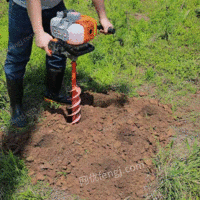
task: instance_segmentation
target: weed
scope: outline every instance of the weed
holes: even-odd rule
[[[158,154],[154,160],[154,163],[158,169],[157,173],[157,177],[159,182],[159,186],[156,190],[155,196],[161,194],[164,199],[194,199],[200,196],[200,167],[199,169],[200,163],[200,148],[199,144],[196,139],[192,145],[190,145],[187,139],[186,138],[184,143],[182,143],[182,147],[188,150],[184,152],[185,154],[180,156],[180,152],[173,148],[173,141],[168,145],[168,149],[163,149],[161,148]],[[178,148],[181,150],[181,147]]]

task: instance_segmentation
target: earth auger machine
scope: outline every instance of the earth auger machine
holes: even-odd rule
[[[71,96],[72,105],[67,108],[68,112],[68,121],[73,124],[75,124],[79,122],[81,118],[81,105],[80,107],[81,100],[80,96],[81,92],[81,88],[77,86],[76,81],[76,65],[77,67],[76,61],[79,56],[92,52],[95,49],[94,46],[88,43],[91,40],[97,35],[97,29],[103,29],[102,25],[97,26],[97,21],[91,17],[86,15],[82,15],[74,10],[66,10],[57,12],[57,16],[51,19],[50,26],[52,35],[54,39],[50,41],[48,46],[51,54],[64,55],[71,60],[72,71],[72,75],[71,79],[72,83],[72,87],[70,92]],[[108,33],[113,34],[115,33],[115,29],[111,28],[108,29]]]

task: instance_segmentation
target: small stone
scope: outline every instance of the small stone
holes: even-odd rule
[[[75,167],[76,165],[74,161],[72,161],[71,164],[72,167]]]
[[[130,129],[130,131],[135,132],[137,130],[136,126],[131,126]]]
[[[151,135],[151,137],[150,135],[148,139],[149,141],[149,142],[153,144],[155,142],[155,138]]]
[[[159,136],[160,134],[154,131],[152,134],[156,136]]]
[[[74,185],[72,184],[69,183],[69,185],[68,183],[66,187],[70,188]]]
[[[69,187],[65,185],[63,186],[62,186],[61,190],[65,191],[65,189],[66,191]]]
[[[155,176],[152,175],[150,178],[151,181],[154,181],[155,180]]]
[[[150,159],[146,159],[148,160],[144,160],[145,164],[147,164],[149,166],[153,165],[152,164],[152,160]]]
[[[106,192],[107,197],[108,196],[112,195],[111,194],[111,193],[108,189]]]
[[[101,124],[99,123],[98,123],[95,125],[93,126],[97,129],[95,130],[102,131],[103,129],[103,128]],[[85,131],[86,131],[86,130],[85,129]]]
[[[52,170],[50,170],[46,172],[46,175],[52,178],[56,177],[56,172]]]
[[[166,141],[166,136],[162,134],[161,136],[160,134],[159,141]]]
[[[37,162],[40,164],[44,164],[45,162],[46,161],[41,159]]]
[[[143,190],[140,190],[135,193],[137,196],[138,197],[142,198],[143,196]]]
[[[163,105],[163,106],[165,110],[169,109],[170,108],[166,105]]]
[[[144,149],[143,147],[140,151],[141,155],[142,154],[147,150],[145,150],[146,146]]]
[[[51,129],[48,131],[47,132],[48,134],[52,134],[53,132],[53,130]]]
[[[56,186],[61,187],[63,183],[61,180],[59,180],[56,182]]]
[[[122,159],[126,161],[127,158],[126,157],[123,153],[121,156]]]
[[[36,175],[36,179],[39,180],[43,181],[45,178],[43,174],[39,173]]]
[[[148,149],[150,144],[147,142],[145,142],[144,146],[143,146],[145,150]]]
[[[137,118],[139,120],[141,120],[143,117],[140,115],[138,115]]]
[[[159,101],[155,99],[151,99],[149,102],[154,105],[158,105],[159,103]]]
[[[67,166],[62,166],[62,169],[65,170],[67,169]]]
[[[42,169],[53,169],[53,167],[48,163],[46,163],[42,165],[39,167]]]
[[[184,125],[184,122],[180,122],[175,124],[177,125],[175,126],[179,127]]]
[[[173,130],[174,129],[170,127],[167,133],[168,136],[170,137],[175,135],[177,133]]]
[[[121,146],[121,142],[117,141],[113,144],[114,148],[119,148]]]
[[[171,108],[167,105],[163,105],[164,109],[169,113],[172,114],[172,112]]]
[[[144,126],[143,128],[142,126],[138,129],[142,131],[143,129],[144,131]]]
[[[118,124],[120,126],[121,126],[125,123],[123,121],[119,121]]]
[[[47,179],[50,185],[52,185],[54,182],[52,178],[50,177],[47,178]]]
[[[134,119],[128,119],[126,122],[127,124],[132,125],[134,123],[133,120]]]
[[[70,164],[72,162],[67,158],[66,157],[62,163],[63,166],[66,166]]]
[[[93,141],[95,142],[99,142],[98,135],[96,134],[94,135],[93,136]]]
[[[58,130],[59,129],[61,130],[65,128],[65,125],[59,124],[58,126]]]
[[[26,158],[26,161],[29,162],[33,162],[34,160],[35,159],[31,156],[30,156]]]
[[[65,128],[65,132],[70,132],[71,131],[71,127],[70,126],[66,126]]]
[[[168,112],[170,114],[172,114],[173,113],[171,109],[169,109]]]
[[[140,97],[146,96],[149,95],[145,92],[143,92],[139,91],[138,93]]]
[[[60,179],[62,182],[66,181],[66,179],[63,175]]]

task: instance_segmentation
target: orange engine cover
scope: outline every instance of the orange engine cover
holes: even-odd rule
[[[84,43],[86,43],[94,38],[97,34],[97,21],[93,18],[89,16],[85,15],[81,15],[81,19],[77,20],[76,23],[77,24],[79,24],[83,26],[84,28]]]

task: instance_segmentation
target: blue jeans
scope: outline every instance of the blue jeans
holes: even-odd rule
[[[5,62],[4,71],[5,69],[6,78],[11,80],[22,79],[24,78],[27,62],[29,61],[31,53],[34,33],[33,32],[32,26],[29,18],[28,13],[26,8],[22,7],[10,0],[9,3],[9,35],[8,50],[7,57]],[[42,19],[44,31],[50,34],[50,22],[51,18],[55,17],[58,11],[65,10],[66,8],[63,2],[58,4],[58,5],[51,9],[42,10]],[[54,68],[58,69],[62,68],[65,69],[66,65],[66,56],[58,56],[54,55],[50,57],[46,55],[46,68]]]

